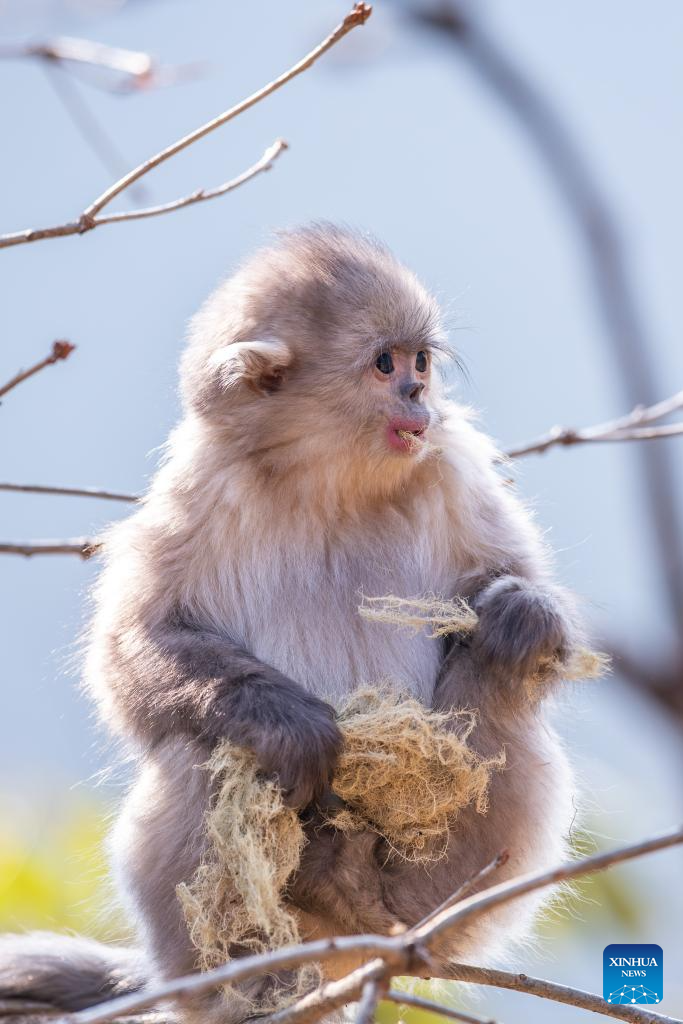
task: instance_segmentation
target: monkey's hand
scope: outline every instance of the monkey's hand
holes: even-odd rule
[[[501,679],[523,680],[534,674],[546,659],[565,659],[572,644],[573,626],[560,591],[545,587],[516,576],[504,576],[497,579],[479,594],[473,603],[480,620],[471,642],[471,651],[481,673]]]
[[[208,719],[203,736],[213,743],[224,738],[253,752],[262,774],[279,782],[288,807],[303,808],[320,796],[330,785],[342,742],[341,733],[336,723],[334,708],[310,694],[296,683],[267,666],[262,666],[262,673],[231,683]]]

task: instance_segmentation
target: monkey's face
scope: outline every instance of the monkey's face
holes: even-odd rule
[[[378,410],[380,422],[384,427],[384,439],[390,451],[407,456],[416,456],[423,451],[427,439],[431,416],[425,400],[428,395],[431,373],[431,355],[429,349],[421,348],[414,351],[409,347],[402,349],[396,347],[382,349],[377,356],[366,384],[370,390],[371,402]]]
[[[290,330],[281,324],[276,334],[233,343],[215,352],[210,361],[219,374],[220,392],[212,399],[211,408],[223,424],[227,458],[252,460],[254,468],[266,472],[271,482],[302,471],[332,487],[366,494],[391,491],[436,450],[430,442],[439,422],[438,399],[439,386],[429,339],[422,337],[411,342],[380,343],[358,310],[356,326],[340,325],[315,338],[321,326],[313,321]]]

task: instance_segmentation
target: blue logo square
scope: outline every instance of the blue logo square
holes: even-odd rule
[[[654,944],[612,944],[605,947],[603,954],[603,997],[608,1002],[616,1004],[652,1004],[661,1002],[663,994],[663,952],[661,946]]]

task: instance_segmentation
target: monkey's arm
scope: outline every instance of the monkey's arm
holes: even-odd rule
[[[503,575],[484,586],[471,601],[480,618],[472,636],[448,643],[435,690],[433,707],[446,710],[454,706],[477,707],[485,713],[490,706],[495,715],[506,709],[513,712],[529,699],[524,683],[536,673],[544,662],[555,659],[561,664],[579,643],[580,629],[569,597],[560,589],[512,575]]]
[[[517,685],[532,676],[544,662],[555,659],[561,662],[582,642],[579,618],[572,597],[553,582],[548,563],[548,553],[528,510],[518,501],[492,467],[481,474],[470,500],[468,519],[477,525],[467,538],[470,563],[460,579],[459,593],[468,600],[478,615],[478,624],[471,637],[458,643],[471,663],[469,675],[481,679],[481,687],[499,691],[503,689],[512,698],[523,695],[523,688]]]
[[[277,778],[291,806],[305,806],[329,785],[341,742],[333,709],[271,666],[265,664],[220,633],[170,619],[153,627],[122,630],[110,638],[108,668],[105,685],[125,725],[144,743],[153,746],[172,735],[187,735],[212,748],[222,738],[253,751],[263,773]]]

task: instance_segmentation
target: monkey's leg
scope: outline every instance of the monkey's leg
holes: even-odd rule
[[[207,761],[208,751],[194,744],[172,741],[159,748],[148,760],[127,800],[112,837],[111,845],[114,873],[121,896],[135,923],[154,981],[168,980],[197,970],[197,951],[192,943],[176,891],[178,884],[191,880],[199,864],[203,850],[204,819],[210,796],[208,773],[200,766]],[[182,1007],[182,1016],[193,1024],[239,1024],[252,1012],[268,982],[254,979],[232,1000],[221,993],[197,997]]]
[[[524,873],[549,868],[566,858],[568,832],[575,813],[572,778],[562,745],[544,716],[543,708],[523,699],[512,701],[500,698],[499,681],[487,679],[469,647],[455,647],[449,656],[437,685],[433,705],[436,709],[471,708],[479,710],[478,723],[467,743],[483,757],[490,758],[505,750],[506,766],[492,772],[489,790],[488,812],[480,815],[473,806],[466,807],[458,817],[451,832],[445,858],[424,865],[389,859],[383,871],[385,900],[393,912],[412,926],[507,849],[510,858],[481,887],[501,882]],[[492,956],[526,934],[543,897],[532,896],[505,905],[451,934],[438,952],[446,959]]]
[[[345,835],[326,824],[324,815],[320,811],[311,813],[304,825],[307,843],[303,850],[300,865],[288,888],[288,898],[293,905],[311,915],[323,917],[326,927],[335,926],[338,933],[370,932],[384,934],[394,934],[403,929],[402,923],[386,904],[383,898],[381,869],[377,854],[380,841],[377,835],[369,831],[351,835]]]

